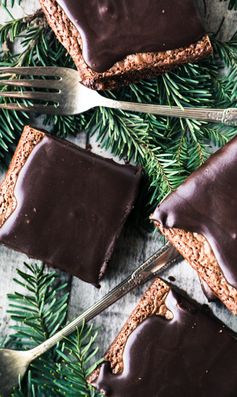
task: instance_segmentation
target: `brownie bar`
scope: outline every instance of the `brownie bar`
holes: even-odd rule
[[[60,140],[29,127],[25,128],[5,179],[0,187],[0,242],[33,258],[39,259],[52,266],[59,268],[88,282],[97,285],[102,277],[124,223],[133,206],[137,194],[141,176],[141,168],[128,165],[120,165],[111,160],[106,159],[79,148],[69,142]]]
[[[177,249],[197,272],[201,278],[205,281],[214,293],[233,313],[237,314],[237,248],[236,244],[237,232],[237,188],[235,182],[237,178],[237,138],[235,138],[209,158],[210,159],[196,171],[174,192],[169,195],[157,208],[152,218],[159,229]]]
[[[202,307],[178,293],[173,291],[158,278],[144,296],[134,311],[105,356],[105,362],[91,377],[90,382],[107,396],[114,397],[143,397],[147,395],[151,397],[170,397],[174,396],[181,397],[208,397],[212,396],[227,397],[235,396],[237,388],[237,381],[235,373],[235,359],[237,351],[236,335],[215,318]]]
[[[75,4],[71,1],[40,0],[41,5],[49,24],[59,40],[65,47],[73,59],[79,72],[81,82],[88,87],[99,90],[112,89],[131,83],[140,79],[153,77],[181,64],[195,61],[211,53],[212,49],[210,41],[202,28],[192,0],[179,1],[173,2],[166,0],[159,4],[163,11],[153,17],[156,22],[153,26],[163,29],[161,34],[149,38],[153,46],[157,46],[157,51],[151,51],[151,44],[144,47],[147,37],[144,33],[137,41],[137,45],[131,53],[125,56],[127,47],[125,42],[124,57],[116,62],[116,57],[122,54],[118,54],[121,44],[126,41],[128,37],[132,37],[133,32],[124,33],[124,29],[115,29],[116,38],[118,31],[122,31],[123,37],[118,36],[116,44],[100,40],[101,34],[100,27],[104,28],[103,23],[105,16],[94,25],[97,30],[90,40],[96,50],[94,54],[102,54],[96,58],[96,62],[92,61],[89,67],[91,56],[87,56],[87,64],[83,55],[83,49],[88,48],[88,42],[83,46],[82,37],[75,25],[78,20],[72,11],[66,13],[59,4],[64,5],[64,9],[70,11],[69,5]],[[109,65],[107,61],[99,63],[109,51],[112,58],[115,63],[106,70],[104,70],[105,65]],[[115,7],[116,3],[112,0],[104,5],[103,12],[106,8]],[[85,4],[87,9],[90,5],[92,10],[89,15],[95,10],[95,5],[91,0]],[[138,16],[138,9],[136,14],[133,10],[129,14],[129,18]],[[102,73],[92,69],[99,65],[103,69]],[[153,0],[147,9],[158,3]],[[124,3],[125,9],[129,8],[130,2]],[[97,51],[102,42],[105,48]],[[140,20],[146,22],[150,14]],[[178,47],[174,48],[174,40],[177,40]],[[176,17],[171,18],[166,10],[171,13]],[[185,17],[185,24],[178,22]],[[107,39],[110,38],[110,29],[108,29]],[[113,12],[109,9],[107,19]],[[87,30],[91,33],[91,25]],[[144,30],[140,28],[140,36]],[[161,17],[160,24],[156,21]],[[182,7],[182,12],[180,15],[180,7]],[[135,25],[134,21],[129,26]],[[99,16],[102,10],[98,10]],[[148,22],[147,27],[152,25]],[[80,0],[80,5],[84,2]],[[117,23],[117,14],[115,19]],[[113,14],[110,19],[113,20]],[[147,52],[144,48],[148,48]]]

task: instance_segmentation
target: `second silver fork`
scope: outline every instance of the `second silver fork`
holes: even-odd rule
[[[162,116],[166,116],[184,118],[188,118],[205,121],[222,123],[232,125],[237,125],[237,108],[221,109],[195,108],[181,108],[177,106],[172,107],[168,106],[127,102],[115,100],[102,96],[96,91],[90,89],[81,84],[79,80],[79,75],[77,71],[69,68],[53,67],[11,67],[7,68],[0,68],[0,86],[4,86],[4,90],[0,90],[0,97],[13,98],[18,102],[10,103],[0,103],[0,108],[18,111],[23,111],[41,113],[55,115],[72,115],[79,114],[96,107],[104,107],[136,112],[155,114]],[[17,91],[5,90],[5,87],[15,87]],[[29,100],[29,103],[19,103],[20,100]],[[34,89],[31,91],[27,90],[30,88]]]

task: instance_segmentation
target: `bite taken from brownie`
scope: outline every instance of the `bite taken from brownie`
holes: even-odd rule
[[[24,130],[5,178],[0,186],[0,242],[9,247],[24,253],[33,258],[41,260],[49,265],[65,271],[97,286],[105,271],[117,239],[132,208],[138,192],[142,170],[138,167],[118,164],[112,160],[101,157],[84,150],[73,144],[53,137],[27,126]]]
[[[164,236],[170,241],[207,284],[215,295],[235,314],[237,314],[237,184],[237,138],[235,138],[214,154],[175,191],[168,196],[157,208],[151,218]]]
[[[105,362],[94,372],[89,381],[107,397],[191,397],[235,397],[237,388],[236,367],[237,342],[236,334],[227,328],[210,314],[205,307],[200,306],[178,292],[171,290],[167,284],[157,279],[147,291],[114,341],[105,356]]]
[[[40,0],[41,5],[50,26],[55,33],[58,39],[65,47],[73,59],[79,73],[80,81],[88,87],[99,90],[111,89],[143,79],[155,76],[181,64],[196,61],[212,52],[212,47],[209,38],[204,29],[194,0],[95,0]]]

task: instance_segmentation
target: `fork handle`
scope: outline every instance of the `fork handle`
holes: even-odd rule
[[[64,338],[69,335],[85,322],[86,322],[92,319],[136,287],[151,278],[152,275],[167,267],[169,265],[177,258],[178,254],[169,243],[159,250],[139,267],[124,281],[103,297],[103,298],[93,305],[63,329],[43,343],[30,351],[32,360],[33,360],[40,356],[59,342]]]
[[[114,100],[106,98],[103,98],[101,105],[105,107],[124,110],[136,112],[155,114],[162,116],[166,116],[184,118],[189,118],[199,120],[212,122],[216,122],[233,125],[237,124],[237,109],[233,108],[225,109],[219,109],[197,108],[181,108],[177,106],[168,106],[148,104],[128,102]]]

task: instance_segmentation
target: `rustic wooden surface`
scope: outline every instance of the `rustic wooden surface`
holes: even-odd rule
[[[101,289],[98,290],[91,286],[86,284],[75,278],[72,280],[69,316],[69,320],[73,318],[90,305],[97,300],[113,287],[117,284],[137,266],[158,249],[161,244],[159,240],[158,234],[150,235],[142,230],[137,230],[132,224],[128,224],[125,228],[119,241],[105,279],[102,283]],[[9,331],[9,319],[7,313],[7,293],[15,291],[15,285],[13,279],[16,273],[16,268],[24,268],[23,262],[30,262],[26,256],[14,252],[4,247],[0,247],[0,337],[7,335]],[[99,328],[99,344],[102,352],[106,349],[126,319],[138,300],[146,286],[131,293],[94,320],[95,325]],[[225,3],[218,0],[198,0],[202,12],[206,14],[205,18],[208,31],[217,31],[223,16],[227,17],[221,31],[221,35],[225,38],[235,31],[237,19],[237,13],[228,11]],[[174,266],[163,274],[164,279],[168,280],[170,276],[176,277],[174,284],[178,286],[189,293],[193,298],[202,303],[207,303],[206,299],[202,292],[198,279],[194,271],[183,261]],[[211,308],[216,315],[237,331],[237,319],[230,315],[224,307],[219,304],[210,304]],[[17,7],[14,14],[18,16],[31,13],[38,8],[38,0],[26,1],[23,2],[23,7]],[[85,136],[81,134],[74,141],[82,146],[85,146]],[[0,7],[0,22],[6,19],[6,16]],[[92,142],[93,151],[101,152],[96,146],[95,142]],[[109,153],[105,154],[110,157]]]

